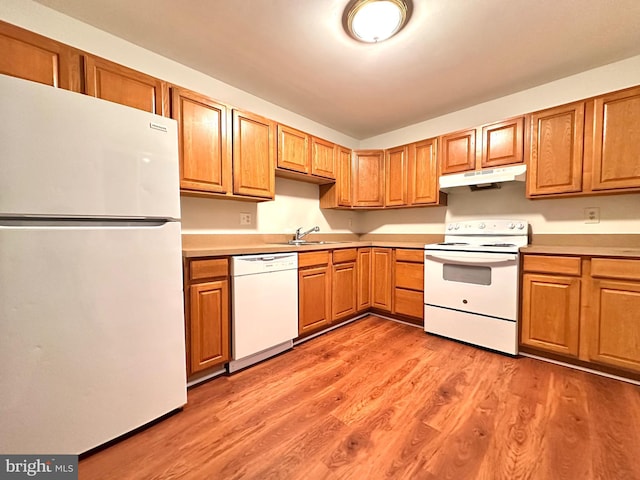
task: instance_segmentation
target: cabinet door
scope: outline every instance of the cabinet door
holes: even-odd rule
[[[357,276],[356,261],[338,264],[333,266],[332,279],[332,297],[331,301],[332,307],[332,320],[334,321],[354,315],[357,309]]]
[[[602,190],[640,187],[640,86],[595,98],[594,110],[593,167],[592,186],[593,190]]]
[[[406,205],[408,200],[407,176],[408,172],[408,147],[403,146],[387,150],[385,156],[385,206],[399,206]]]
[[[336,178],[335,169],[335,145],[332,143],[316,137],[311,137],[311,174],[332,179]]]
[[[338,145],[337,150],[337,154],[338,172],[336,180],[337,196],[337,204],[340,206],[352,206],[352,151]]]
[[[441,147],[440,151],[441,157],[441,174],[457,173],[476,169],[476,129],[468,130],[457,132],[442,136],[440,142]]]
[[[584,132],[584,115],[585,105],[583,101],[572,104],[558,107],[535,113],[531,115],[531,131],[530,154],[527,171],[527,196],[533,196],[580,192],[582,187],[583,136]]]
[[[79,53],[75,50],[68,46],[4,22],[0,22],[0,73],[7,75],[79,92],[81,88],[80,68],[81,62]]]
[[[226,106],[193,92],[172,86],[171,117],[178,122],[178,131],[180,158],[180,187],[187,190],[218,193],[226,193],[230,190],[231,176],[231,160],[230,137],[227,133],[228,123],[228,112]]]
[[[409,204],[414,205],[424,204],[425,205],[439,203],[436,139],[429,139],[415,143],[410,146],[408,187],[409,191]]]
[[[524,159],[524,116],[512,119],[482,127],[482,168],[488,168],[512,164],[522,163]]]
[[[579,339],[580,305],[580,279],[570,277],[532,274],[524,274],[523,279],[522,316],[521,344],[552,352],[574,357],[578,357]]]
[[[307,268],[299,270],[299,334],[302,335],[317,331],[330,325],[331,321],[331,288],[330,267],[327,265],[310,268]]]
[[[372,253],[371,248],[358,248],[357,267],[358,271],[357,280],[357,311],[363,311],[371,307],[371,257]]]
[[[234,110],[233,115],[233,194],[273,199],[275,186],[275,168],[274,164],[275,148],[274,138],[275,124],[267,119],[250,113]]]
[[[192,285],[190,289],[190,329],[190,365],[189,374],[194,373],[229,360],[229,297],[228,280],[221,280]]]
[[[165,82],[132,69],[117,64],[101,58],[85,54],[85,86],[87,94],[99,98],[160,115],[164,115],[168,110],[164,104],[168,100],[167,87]]]
[[[363,151],[355,152],[353,174],[353,206],[367,207],[384,205],[384,152],[381,150]]]
[[[390,312],[392,308],[392,250],[385,248],[372,248],[372,275],[373,279],[372,294],[372,298],[371,307]]]
[[[640,373],[640,282],[624,282],[598,279],[593,281],[593,289],[592,300],[593,304],[592,315],[589,324],[589,336],[590,340],[589,355],[590,360],[607,365],[625,368]]]
[[[277,167],[304,173],[309,173],[310,154],[309,141],[309,135],[301,131],[283,125],[277,124]]]

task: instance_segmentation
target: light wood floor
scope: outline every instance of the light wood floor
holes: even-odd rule
[[[601,479],[640,479],[640,387],[527,358],[515,359],[425,334],[420,329],[371,316],[297,346],[294,350],[229,377],[221,377],[191,390],[185,411],[80,462],[80,479],[358,479],[510,479],[572,480]]]

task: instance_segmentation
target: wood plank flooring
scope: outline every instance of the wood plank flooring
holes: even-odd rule
[[[80,462],[80,479],[358,479],[491,479],[572,479],[640,479],[640,387],[532,359],[515,359],[426,334],[417,328],[370,316],[300,345],[292,351],[229,377],[221,377],[190,390],[185,411]]]

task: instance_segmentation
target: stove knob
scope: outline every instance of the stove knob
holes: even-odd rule
[[[509,223],[508,226],[509,229],[513,229],[515,228],[515,224],[513,223]]]
[[[484,229],[486,227],[485,223],[480,223],[479,226],[480,229]]]
[[[519,223],[517,226],[517,228],[521,230],[524,229],[525,225],[523,223]]]
[[[448,230],[452,230],[454,228],[453,224],[448,224],[447,229]]]
[[[459,230],[460,226],[459,224],[455,224],[454,228],[455,230]]]

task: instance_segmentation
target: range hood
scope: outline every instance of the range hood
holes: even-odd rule
[[[500,187],[500,183],[511,181],[525,181],[526,173],[526,166],[525,164],[489,169],[439,176],[439,183],[440,189],[446,191],[455,187],[469,186],[473,190],[480,190]]]

